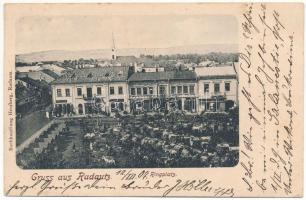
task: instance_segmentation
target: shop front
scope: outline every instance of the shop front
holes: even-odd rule
[[[188,112],[195,113],[196,111],[196,98],[185,98],[184,105],[184,110]]]
[[[110,99],[111,112],[120,112],[125,110],[125,104],[124,99],[112,99],[111,101]]]
[[[227,106],[225,102],[226,102],[224,97],[220,96],[213,96],[212,98],[206,99],[200,99],[199,102],[199,111],[202,112],[202,111],[209,112],[221,112],[226,111],[226,106],[229,107],[231,106],[231,102],[229,102]]]
[[[55,116],[59,117],[61,116],[74,114],[74,111],[73,104],[69,103],[67,103],[67,100],[57,100],[55,105],[54,106],[53,112]]]

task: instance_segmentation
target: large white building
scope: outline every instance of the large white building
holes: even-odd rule
[[[55,111],[64,114],[76,114],[80,115],[104,112],[112,112],[116,110],[122,111],[124,110],[129,111],[129,105],[128,100],[129,96],[128,91],[128,86],[127,82],[130,72],[128,67],[98,67],[94,68],[76,69],[65,74],[52,83],[52,99]]]

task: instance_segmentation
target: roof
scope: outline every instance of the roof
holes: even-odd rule
[[[195,69],[195,73],[196,73],[198,77],[203,78],[208,77],[206,78],[219,77],[229,77],[236,78],[236,72],[233,66],[219,66],[217,67],[209,67],[197,68]]]
[[[45,64],[41,66],[41,69],[45,70],[49,70],[57,74],[57,75],[61,75],[66,69],[63,67],[57,66],[59,65],[51,64]]]
[[[24,72],[37,71],[41,70],[41,67],[37,65],[33,66],[28,66],[16,67],[16,72]]]
[[[165,71],[163,72],[144,72],[134,73],[129,79],[129,81],[145,81],[164,80],[169,80],[167,79],[174,80],[196,80],[196,73],[192,71]]]
[[[43,69],[42,72],[49,75],[50,76],[55,79],[59,77],[59,75],[52,71],[48,69]]]
[[[129,67],[115,66],[111,66],[113,67],[101,67],[89,68],[77,69],[70,71],[69,71],[52,82],[52,84],[77,83],[95,83],[99,82],[118,81],[127,81],[129,74]]]

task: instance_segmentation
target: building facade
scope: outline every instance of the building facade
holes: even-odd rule
[[[69,72],[53,82],[52,85],[52,97],[54,112],[59,115],[72,114],[82,115],[99,113],[104,112],[108,113],[118,111],[129,111],[128,94],[128,89],[127,82],[130,72],[128,67],[97,67],[99,68],[77,69]]]
[[[200,113],[204,111],[211,112],[225,111],[238,104],[238,88],[237,75],[233,66],[213,67],[204,67],[193,70],[160,71],[150,72],[138,72],[131,67],[114,66],[110,67],[101,67],[82,69],[78,69],[71,71],[52,82],[52,99],[55,113],[58,115],[73,114],[82,115],[99,113],[103,112],[110,113],[119,111],[134,112],[140,112],[180,110],[189,113]]]
[[[173,109],[186,111],[191,112],[196,112],[196,96],[197,84],[196,82],[197,78],[195,72],[191,71],[167,71],[163,72],[146,72],[134,73],[129,79],[130,100],[131,106],[131,111],[141,111],[164,110],[169,110]]]
[[[234,66],[220,66],[218,67],[208,67],[196,68],[195,71],[197,73],[198,83],[198,88],[199,88],[197,96],[198,98],[199,112],[206,111],[226,111],[233,106],[238,104],[238,86],[237,75]]]

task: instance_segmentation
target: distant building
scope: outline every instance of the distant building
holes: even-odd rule
[[[42,65],[41,66],[41,70],[49,70],[57,74],[57,75],[61,75],[65,70],[65,68],[59,66],[54,64],[44,64]]]
[[[29,72],[38,71],[42,70],[41,66],[37,65],[32,65],[34,66],[27,66],[17,67],[15,68],[16,72]]]
[[[56,73],[55,76],[53,72],[53,75],[51,71],[49,73],[47,70],[43,70],[41,71],[35,71],[16,73],[16,78],[23,78],[27,77],[33,79],[33,80],[37,80],[41,81],[43,80],[49,83],[53,81],[57,78],[59,77]]]
[[[198,65],[198,67],[211,67],[215,65],[216,63],[214,61],[208,60],[207,60],[200,62]]]
[[[188,70],[192,71],[195,70],[196,66],[197,66],[196,63],[186,63],[185,66]]]
[[[134,56],[116,56],[116,61],[120,63],[125,66],[131,66],[135,64],[136,61],[137,63],[137,58]]]
[[[144,63],[139,63],[135,62],[133,66],[133,71],[136,72],[142,72],[143,66],[144,68]]]
[[[96,66],[93,64],[84,64],[84,66],[82,67],[87,68],[92,68]]]
[[[178,60],[175,65],[176,68],[177,66],[177,68],[185,66],[185,63],[183,62],[184,61]]]
[[[110,62],[105,60],[106,61],[102,60],[104,61],[100,61],[97,63],[97,67],[107,67],[111,66],[111,63]]]
[[[161,72],[165,71],[164,67],[161,67],[156,65],[154,66],[144,66],[141,68],[141,72]]]

